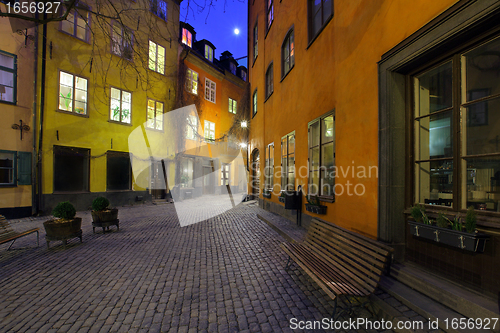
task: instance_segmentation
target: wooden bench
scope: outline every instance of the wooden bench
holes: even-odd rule
[[[30,234],[36,232],[37,234],[37,246],[39,246],[39,228],[36,228],[21,232],[17,232],[13,230],[9,223],[7,221],[4,216],[0,215],[0,244],[6,243],[10,241],[12,241],[8,249],[9,251],[16,239]]]
[[[362,303],[358,300],[365,298],[374,292],[386,267],[389,262],[393,249],[377,241],[327,222],[313,219],[310,225],[304,242],[299,244],[286,242],[282,243],[281,247],[290,257],[285,269],[289,268],[291,258],[335,301],[333,316],[335,319],[335,314],[339,297],[345,295],[347,306],[342,312],[358,306],[364,306],[367,302]],[[357,305],[349,300],[349,296],[357,301]]]

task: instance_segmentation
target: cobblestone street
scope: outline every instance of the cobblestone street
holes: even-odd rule
[[[90,212],[78,212],[77,216],[82,217],[83,244],[77,238],[70,240],[65,250],[60,242],[51,242],[51,248],[47,251],[42,223],[48,217],[11,221],[14,228],[20,230],[40,226],[40,247],[36,248],[36,233],[19,239],[8,252],[8,243],[0,246],[0,304],[0,332],[152,332],[271,332],[290,331],[290,319],[317,320],[330,316],[333,310],[333,302],[296,265],[288,272],[283,269],[288,258],[278,246],[284,239],[256,216],[262,210],[253,204],[243,204],[212,219],[180,228],[173,204],[149,205],[119,208],[120,230],[103,234],[100,228],[93,235]]]

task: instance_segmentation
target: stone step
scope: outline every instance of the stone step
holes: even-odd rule
[[[499,318],[499,304],[493,300],[484,295],[453,282],[433,274],[415,266],[409,263],[397,264],[391,267],[391,276],[400,282],[431,298],[437,302],[468,318],[479,318],[483,319],[490,318]],[[500,332],[500,321],[496,326],[495,332]]]
[[[467,318],[438,302],[430,298],[402,283],[388,276],[384,276],[380,283],[380,288],[408,308],[410,310],[402,312],[392,307],[390,300],[377,300],[375,295],[374,303],[377,308],[386,314],[386,319],[393,321],[393,331],[401,333],[427,331],[432,331],[431,329],[436,327],[426,327],[417,330],[406,328],[397,329],[396,325],[398,321],[403,321],[418,322],[426,320],[432,323],[437,323],[438,328],[442,331],[450,333],[472,332],[476,333],[489,332],[493,332],[490,330],[478,329],[476,325],[474,329],[460,329],[460,320],[467,322]],[[414,311],[418,316],[412,315]]]

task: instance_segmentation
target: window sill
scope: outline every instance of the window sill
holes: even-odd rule
[[[89,115],[87,114],[80,114],[75,112],[64,110],[57,109],[56,112],[59,112],[64,114],[73,115],[85,118],[89,118]]]
[[[134,63],[133,57],[132,59],[130,59],[126,58],[121,55],[116,54],[112,51],[109,52],[114,56],[118,57],[124,60],[129,61],[129,62]]]
[[[134,191],[130,189],[122,190],[108,190],[107,188],[106,192],[112,192],[116,193],[125,192],[132,192]]]
[[[319,196],[318,198],[320,202],[333,203],[335,202],[335,198],[333,197],[323,196]]]
[[[256,116],[258,112],[256,112],[252,115],[252,119]]]
[[[307,47],[306,46],[306,50],[308,50],[314,42],[319,36],[326,27],[330,22],[332,19],[334,15],[332,14],[325,23],[316,34],[316,35],[312,37]]]
[[[17,187],[17,184],[0,184],[0,188],[13,188]]]
[[[1,100],[0,99],[0,103],[4,104],[13,105],[17,105],[17,104],[16,102],[12,102]]]
[[[88,40],[82,39],[74,35],[60,29],[58,29],[59,31],[60,32],[65,35],[72,37],[80,41],[90,45],[90,40]],[[89,33],[90,35],[90,32]]]
[[[289,71],[285,73],[282,77],[280,81],[280,83],[284,80],[293,69],[294,67],[294,65],[288,70]]]
[[[92,193],[89,191],[54,191],[51,193],[56,195],[60,194],[81,194]]]
[[[272,92],[268,95],[264,101],[265,104],[267,100],[272,96],[274,91]]]
[[[146,128],[145,126],[146,130],[155,132],[159,132],[163,133],[164,131],[164,129],[159,130],[159,129],[147,127]]]
[[[132,124],[131,123],[127,123],[116,121],[109,119],[108,122],[111,123],[122,125],[128,126],[132,126]]]
[[[216,102],[215,101],[211,101],[211,100],[205,98],[205,100],[214,104],[216,104]]]

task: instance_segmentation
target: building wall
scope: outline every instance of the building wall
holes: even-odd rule
[[[307,189],[308,178],[306,172],[299,173],[299,167],[307,166],[308,152],[307,123],[330,111],[335,110],[336,119],[335,126],[336,153],[335,164],[339,170],[347,174],[335,179],[338,194],[343,186],[343,195],[336,195],[334,203],[321,202],[327,206],[327,214],[319,217],[345,227],[376,238],[377,232],[378,180],[373,171],[369,178],[357,173],[365,166],[368,175],[369,166],[378,167],[378,79],[377,64],[383,54],[453,4],[455,1],[426,2],[386,1],[334,1],[334,15],[314,41],[309,45],[307,21],[307,1],[274,2],[274,20],[266,36],[266,14],[264,2],[249,1],[249,32],[251,36],[256,21],[258,25],[258,58],[253,62],[253,37],[249,42],[250,69],[250,92],[258,91],[258,111],[251,123],[250,150],[259,149],[261,158],[261,189],[264,183],[264,166],[263,157],[265,145],[275,142],[275,168],[280,166],[279,154],[281,137],[293,131],[296,137],[296,187],[301,184],[303,189]],[[295,67],[282,79],[281,74],[281,45],[287,33],[293,25],[295,36]],[[271,61],[274,65],[274,92],[265,102],[265,73]],[[363,184],[358,189],[359,194],[364,186],[364,195],[354,195],[355,184]],[[279,205],[276,191],[269,200]],[[348,182],[352,184],[350,188],[353,195],[348,195]],[[273,183],[280,184],[280,179],[276,176]],[[352,166],[357,167],[353,178]],[[307,211],[307,215],[318,216]]]
[[[33,150],[33,133],[35,129],[33,125],[34,63],[34,39],[28,39],[25,45],[25,37],[13,32],[8,18],[2,18],[0,22],[0,51],[6,52],[17,56],[17,104],[11,104],[0,102],[0,116],[2,121],[0,123],[0,150],[4,150],[18,152],[27,152],[31,153]],[[16,186],[0,186],[0,214],[4,215],[8,218],[13,218],[31,215],[32,205],[32,185],[21,185],[17,184]],[[27,131],[23,130],[22,141],[20,130],[16,130],[11,127],[15,124],[20,125],[20,120],[31,128]],[[34,36],[36,29],[30,29],[27,31],[30,36]],[[0,4],[0,10],[6,11],[4,4]]]
[[[130,191],[108,192],[106,184],[106,155],[107,151],[129,152],[129,135],[146,122],[147,99],[150,98],[164,103],[164,113],[174,109],[176,96],[179,5],[174,1],[168,1],[168,18],[167,22],[146,10],[141,16],[148,18],[139,26],[135,20],[124,20],[124,24],[134,30],[134,60],[130,61],[111,53],[109,20],[97,24],[97,18],[91,16],[91,27],[93,35],[88,43],[60,31],[60,23],[49,23],[47,41],[49,50],[47,59],[45,104],[43,124],[44,128],[42,158],[42,189],[45,204],[42,209],[48,213],[56,202],[72,197],[73,193],[54,193],[54,154],[53,150],[55,145],[90,149],[90,162],[89,191],[80,195],[88,199],[78,201],[77,209],[87,209],[96,193],[114,198],[110,205],[129,203],[136,197]],[[88,79],[88,103],[86,116],[59,111],[59,69]],[[151,149],[133,152],[132,159],[136,158],[145,163],[149,163],[150,154],[154,159],[165,158],[168,145],[168,136],[173,129],[164,123],[164,131],[145,129]],[[131,124],[123,124],[110,121],[110,86],[132,92]],[[148,40],[151,40],[165,48],[165,71],[163,75],[148,69]],[[141,195],[147,195],[145,183],[137,184],[133,176],[131,189]],[[131,5],[149,9],[141,0]],[[148,178],[148,168],[146,166],[143,177]]]

